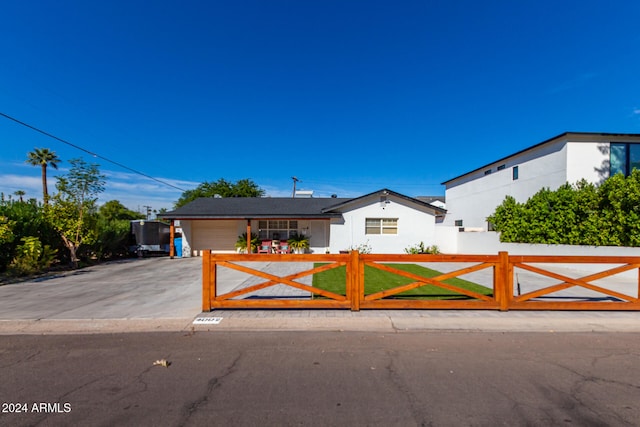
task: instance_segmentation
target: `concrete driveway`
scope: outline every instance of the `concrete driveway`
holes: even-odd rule
[[[201,313],[202,302],[202,258],[160,258],[131,259],[109,263],[16,284],[0,286],[0,320],[81,319],[180,319],[192,318]],[[227,268],[218,268],[218,293],[222,294],[264,281],[264,279]],[[283,276],[310,268],[308,263],[251,262],[251,268]],[[309,297],[309,293],[284,285],[277,285],[243,296],[280,297]],[[310,284],[311,276],[298,281]]]
[[[109,319],[192,318],[201,312],[201,258],[160,258],[132,259],[108,263],[58,275],[10,285],[0,286],[0,320],[66,319]]]

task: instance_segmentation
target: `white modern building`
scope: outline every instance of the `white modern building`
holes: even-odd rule
[[[447,213],[442,226],[456,226],[461,231],[486,231],[492,229],[486,219],[509,194],[519,202],[524,202],[544,187],[554,190],[567,182],[573,184],[583,179],[597,184],[618,172],[628,175],[633,168],[640,168],[640,134],[585,133],[575,132],[567,132],[473,170],[444,182]]]

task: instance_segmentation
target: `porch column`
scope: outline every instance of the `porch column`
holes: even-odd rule
[[[251,254],[251,219],[247,219],[247,254]]]
[[[173,218],[170,222],[170,252],[169,250],[170,259],[173,259],[175,254],[174,235],[175,237],[175,226]]]

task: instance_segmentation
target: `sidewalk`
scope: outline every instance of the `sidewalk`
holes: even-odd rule
[[[449,311],[383,310],[352,312],[344,310],[215,310],[209,313],[194,313],[193,317],[173,318],[53,319],[0,320],[0,335],[19,334],[125,333],[136,332],[182,331],[186,333],[206,331],[332,331],[340,332],[361,331],[392,333],[411,331],[455,331],[532,332],[640,332],[640,312],[528,312],[519,311],[503,312],[474,310],[470,311]],[[195,324],[194,320],[205,318],[216,323]]]
[[[182,331],[186,333],[205,331],[366,331],[389,333],[408,331],[525,331],[548,332],[640,332],[640,312],[610,312],[514,311],[506,312],[479,310],[366,310],[358,312],[343,310],[216,310],[209,313],[201,313],[201,258],[174,259],[152,258],[111,263],[24,283],[0,286],[0,334],[42,334]],[[246,285],[243,278],[234,276],[232,280],[228,280],[230,288]],[[224,274],[237,274],[231,271]]]

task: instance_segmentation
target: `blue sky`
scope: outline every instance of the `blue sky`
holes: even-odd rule
[[[205,181],[251,179],[272,196],[291,196],[292,176],[299,177],[298,189],[314,190],[316,196],[354,197],[386,187],[409,196],[444,194],[443,181],[566,131],[640,133],[640,2],[636,1],[375,1],[248,1],[121,1],[95,2],[63,0],[8,2],[0,15],[0,111],[105,158],[185,190]],[[50,147],[65,161],[77,157],[99,164],[108,181],[100,201],[117,199],[133,209],[145,205],[170,208],[182,191],[133,173],[0,116],[0,192],[26,191],[28,197],[41,197],[40,170],[23,162],[34,147]],[[50,188],[70,164],[63,162],[59,171],[51,170]]]

